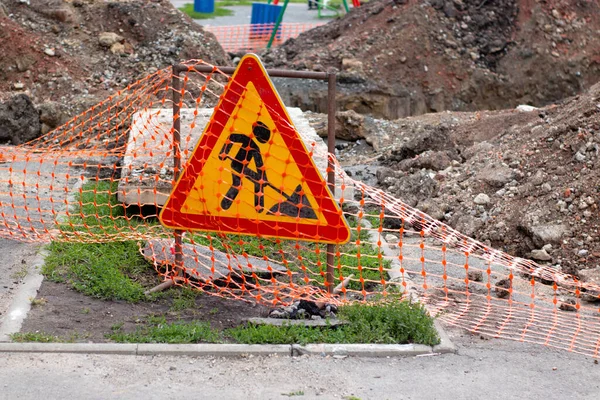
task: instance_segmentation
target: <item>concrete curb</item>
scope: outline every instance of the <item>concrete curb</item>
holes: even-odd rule
[[[250,355],[261,356],[276,355],[280,355],[291,356],[291,349],[290,345],[257,345],[235,344],[137,344],[137,355],[164,355],[179,356],[183,355],[190,356],[203,356],[232,357]]]
[[[31,342],[29,343],[0,343],[0,353],[10,352],[27,353],[72,353],[95,354],[137,355],[138,344],[104,343],[99,344],[91,343],[37,343]]]
[[[443,328],[440,322],[436,318],[434,321],[434,326],[440,338],[440,344],[433,346],[433,353],[440,353],[444,354],[451,353],[457,353],[457,347],[453,344],[448,335]]]
[[[49,253],[42,247],[33,261],[33,264],[24,280],[23,284],[15,295],[5,317],[0,325],[0,342],[10,342],[10,335],[19,332],[24,321],[31,307],[31,303],[30,298],[35,298],[43,280],[43,276],[40,272],[45,260],[46,255]]]
[[[131,344],[109,343],[0,343],[0,353],[64,353],[87,354],[128,355],[146,356],[150,355],[211,357],[242,357],[251,355],[256,356],[300,356],[304,355],[317,356],[347,356],[371,358],[390,357],[405,357],[441,354],[430,346],[415,344],[396,345],[392,344],[327,344],[289,345],[257,345],[235,344]]]
[[[308,344],[303,346],[294,344],[292,347],[292,356],[305,355],[338,356],[379,357],[414,356],[428,354],[433,354],[431,346],[415,344],[406,344],[402,345],[386,344]]]

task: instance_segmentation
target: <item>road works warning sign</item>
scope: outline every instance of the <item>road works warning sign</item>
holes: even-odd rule
[[[174,187],[160,215],[163,225],[175,229],[212,231],[317,241],[331,243],[346,243],[350,237],[350,231],[341,211],[316,167],[299,134],[296,130],[259,59],[253,55],[247,55],[242,59],[227,86],[207,126]]]

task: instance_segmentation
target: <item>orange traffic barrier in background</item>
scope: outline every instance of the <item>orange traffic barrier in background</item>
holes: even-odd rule
[[[208,25],[203,28],[208,31],[214,34],[224,50],[229,52],[246,51],[254,51],[266,48],[274,27],[275,23],[261,24],[226,26],[212,26]],[[295,38],[303,32],[324,24],[325,23],[282,23],[274,41],[274,45],[282,43],[291,38]]]

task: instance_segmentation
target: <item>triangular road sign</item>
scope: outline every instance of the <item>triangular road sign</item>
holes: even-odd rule
[[[247,55],[242,59],[227,86],[207,126],[174,187],[160,215],[160,221],[164,226],[175,229],[208,231],[316,241],[327,243],[346,243],[350,238],[350,231],[339,207],[321,176],[259,59],[254,55]]]

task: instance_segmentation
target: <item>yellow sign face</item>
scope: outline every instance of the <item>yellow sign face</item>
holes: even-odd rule
[[[159,217],[164,226],[175,229],[202,230],[317,241],[329,243],[346,243],[350,237],[350,231],[340,209],[315,165],[301,138],[291,122],[290,118],[259,60],[255,55],[247,55],[242,60],[225,89],[211,119],[188,161]]]
[[[317,222],[326,223],[322,213],[310,212],[317,203],[293,158],[264,103],[261,99],[253,83],[250,81],[222,132],[228,133],[220,136],[204,165],[202,174],[198,176],[182,208],[184,212],[192,214],[206,214],[239,218],[255,215],[266,221],[286,221],[313,224]],[[298,212],[281,212],[279,205],[287,203],[287,198],[294,196],[298,198],[302,195],[306,216],[297,222]]]

